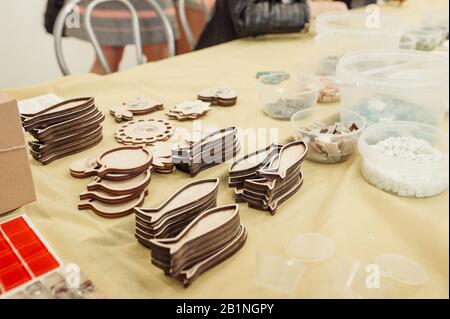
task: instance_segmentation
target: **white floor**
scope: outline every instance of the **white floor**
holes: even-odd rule
[[[59,78],[61,74],[55,58],[52,35],[47,34],[44,27],[44,13],[47,0],[0,0],[0,89],[28,85]],[[88,71],[93,60],[94,53],[89,43],[84,42],[74,39],[63,39],[64,49],[67,61],[73,73],[83,73]],[[133,50],[130,46],[127,51],[121,68],[126,68],[134,64]]]

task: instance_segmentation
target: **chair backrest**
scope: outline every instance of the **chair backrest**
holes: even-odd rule
[[[190,48],[192,50],[194,49],[196,44],[196,40],[195,40],[189,23],[187,18],[186,9],[186,0],[178,0],[178,9],[180,22]],[[200,3],[203,8],[205,15],[205,21],[208,22],[210,14],[208,7],[208,6],[204,0],[200,0]]]
[[[135,43],[137,63],[143,64],[142,44],[140,32],[139,18],[135,8],[129,0],[93,0],[87,5],[85,14],[84,25],[96,54],[106,74],[110,74],[111,71],[94,31],[92,27],[92,11],[98,4],[109,2],[118,2],[123,4],[131,12],[133,35]],[[82,0],[69,0],[58,14],[53,31],[55,52],[58,64],[63,74],[67,75],[71,74],[65,59],[62,47],[62,41],[66,18]],[[175,55],[175,38],[173,30],[168,19],[160,5],[154,0],[146,0],[155,11],[162,23],[167,42],[168,56],[171,57]]]

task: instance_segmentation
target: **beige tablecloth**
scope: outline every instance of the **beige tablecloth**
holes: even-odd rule
[[[225,297],[250,298],[286,297],[286,295],[257,286],[254,281],[256,265],[256,253],[260,251],[286,257],[283,246],[292,235],[305,232],[321,232],[331,237],[335,244],[335,253],[331,259],[308,270],[295,292],[288,297],[305,298],[342,296],[335,290],[336,266],[341,257],[348,256],[369,263],[379,254],[390,252],[402,254],[420,262],[429,274],[429,281],[414,297],[449,297],[449,215],[448,192],[436,197],[424,199],[401,198],[381,191],[365,182],[360,173],[361,158],[357,153],[347,162],[336,165],[322,165],[306,161],[303,166],[305,182],[301,190],[280,208],[275,216],[240,205],[241,220],[248,230],[248,242],[236,255],[199,277],[189,289],[184,289],[179,283],[163,275],[162,271],[150,264],[150,252],[134,239],[134,216],[110,220],[101,218],[89,211],[77,211],[78,194],[85,189],[88,180],[73,179],[69,174],[69,165],[75,160],[119,145],[113,137],[118,125],[108,114],[104,126],[104,141],[94,149],[42,166],[30,158],[38,200],[1,219],[2,221],[21,212],[27,213],[65,262],[76,262],[108,297],[168,298],[221,298]],[[278,128],[280,142],[291,140],[292,130],[289,122],[277,121],[265,116],[257,99],[255,75],[257,71],[279,70],[312,72],[315,64],[315,47],[312,37],[295,35],[236,41],[209,49],[138,67],[105,77],[92,75],[70,76],[57,81],[36,86],[9,90],[19,100],[52,91],[65,98],[84,96],[94,96],[99,107],[107,115],[110,106],[140,96],[146,96],[161,100],[168,106],[180,101],[194,98],[198,90],[217,84],[228,84],[239,92],[239,104],[230,108],[214,108],[202,122],[224,127],[235,126],[242,128]],[[170,175],[153,174],[149,195],[145,201],[144,207],[155,207],[183,185],[193,180],[185,174],[176,172]],[[196,179],[219,177],[221,181],[218,204],[233,204],[233,191],[226,186],[228,163],[202,172]],[[413,22],[419,15],[414,1],[408,1],[403,9],[389,8],[385,10],[403,15]],[[425,1],[435,10],[447,1]],[[164,111],[141,117],[165,118]],[[176,122],[177,126],[190,129],[192,124]]]

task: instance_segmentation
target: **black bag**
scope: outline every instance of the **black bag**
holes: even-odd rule
[[[290,4],[286,4],[279,0],[238,0],[235,5],[230,8],[233,11],[231,15],[235,29],[239,37],[256,36],[266,34],[287,33],[298,32],[302,30],[309,20],[309,7],[305,0],[297,0]]]
[[[53,28],[58,14],[63,7],[65,2],[65,0],[48,0],[46,9],[44,17],[44,24],[45,28],[48,33],[53,34]]]

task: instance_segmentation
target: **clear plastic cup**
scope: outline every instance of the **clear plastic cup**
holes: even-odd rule
[[[425,269],[415,261],[404,256],[396,254],[383,254],[375,257],[375,263],[379,266],[382,276],[381,284],[385,286],[390,287],[386,294],[389,297],[410,297],[417,293],[419,289],[427,283],[428,279],[428,275]]]
[[[295,236],[289,239],[285,245],[285,250],[288,255],[292,258],[300,261],[304,263],[322,262],[329,258],[333,255],[335,247],[333,241],[329,237],[324,235],[320,233],[304,233]]]
[[[268,289],[286,294],[292,294],[298,287],[302,277],[305,271],[306,267],[297,261],[268,254],[264,252],[257,252],[256,273],[255,280],[256,284]]]
[[[381,273],[374,273],[375,269],[373,264],[367,264],[357,259],[346,257],[340,257],[336,269],[335,279],[334,282],[336,291],[344,298],[353,299],[368,299],[381,298],[384,296],[391,286],[388,282],[385,286],[381,284]],[[373,282],[371,276],[378,276]]]

